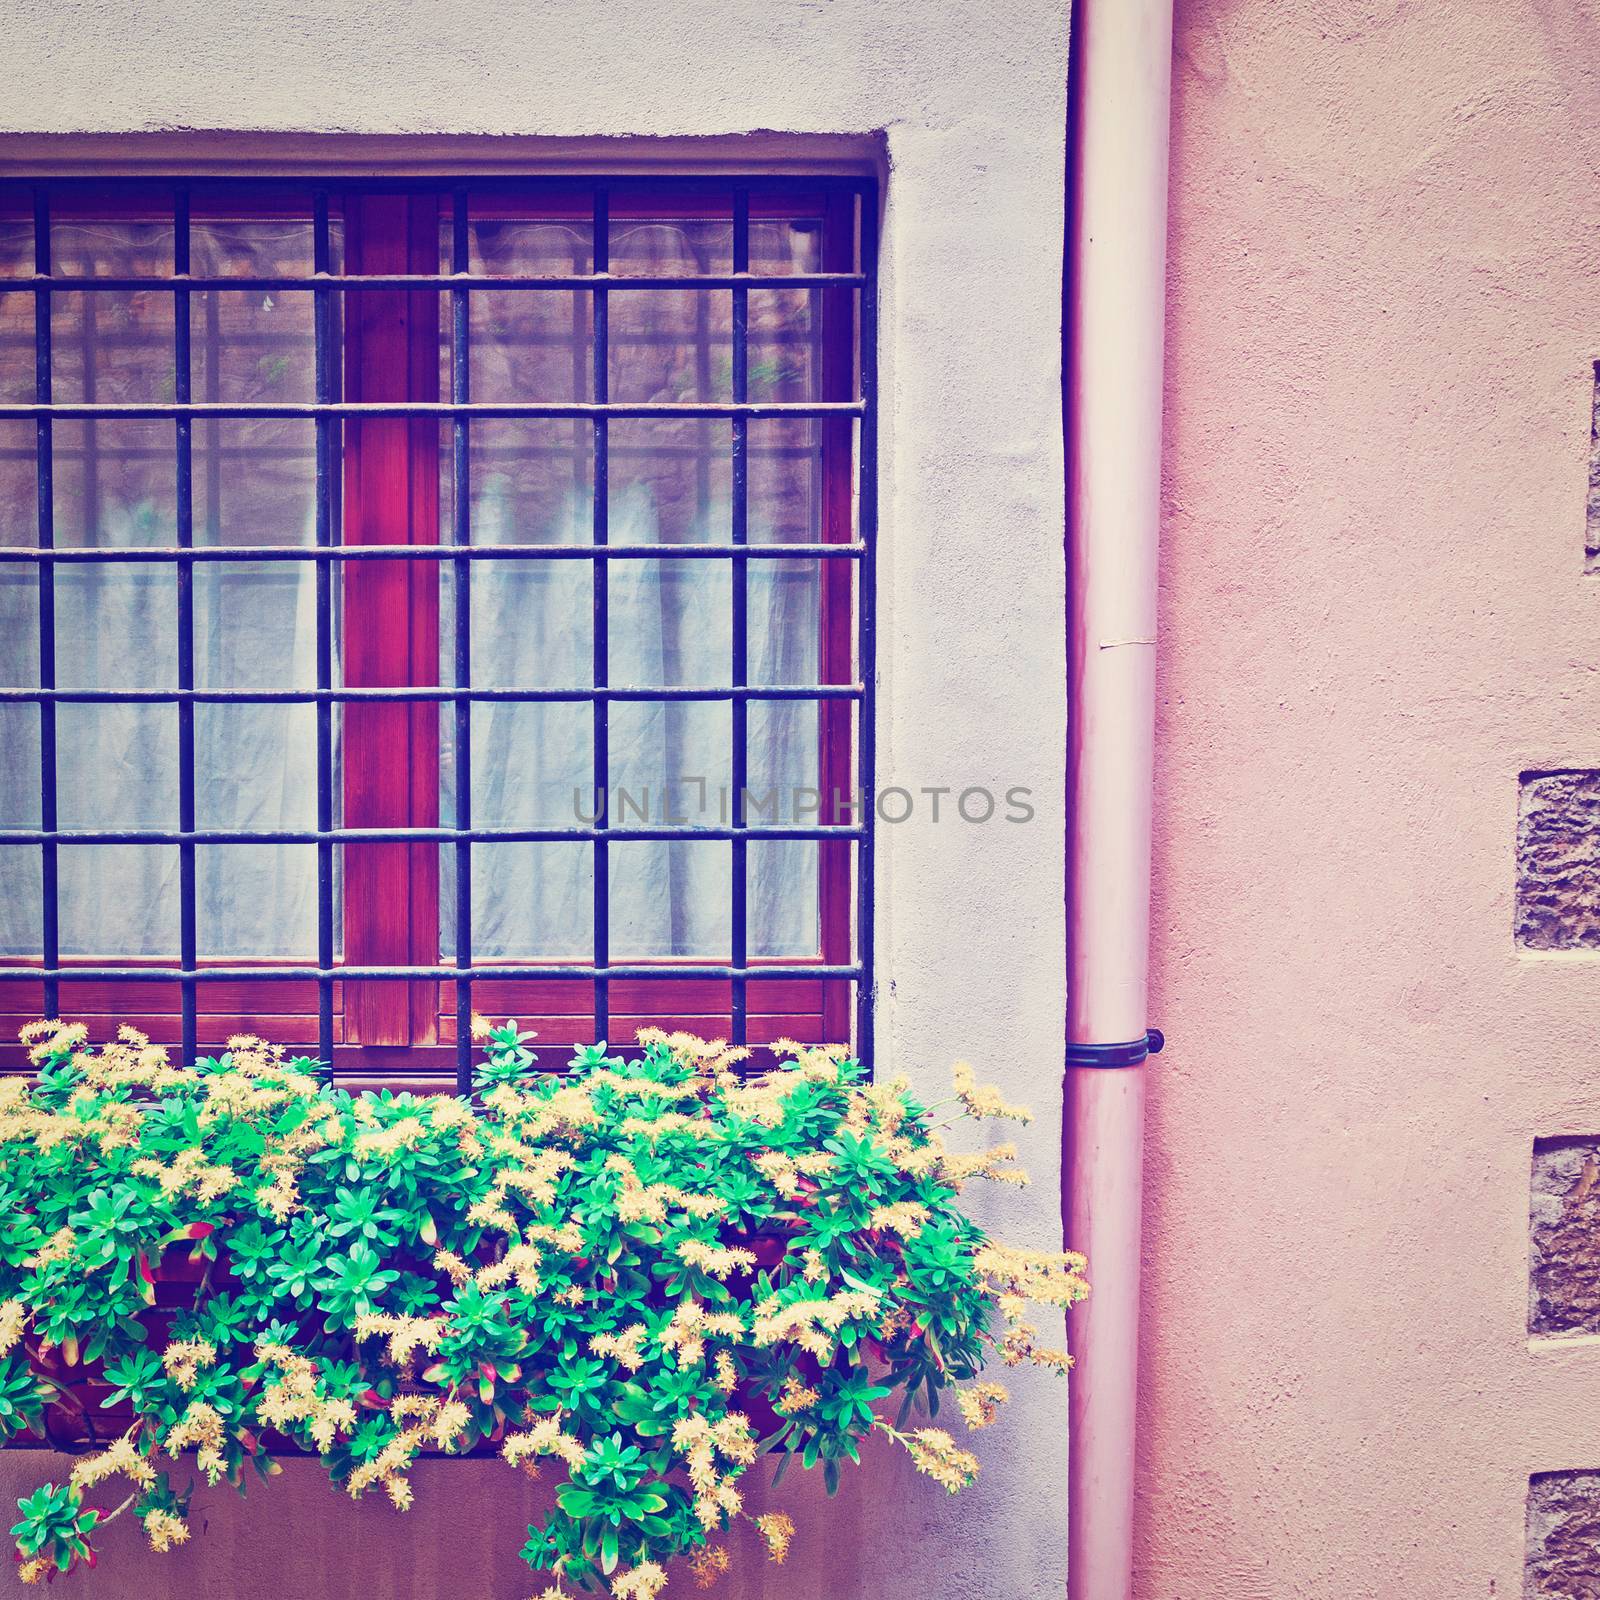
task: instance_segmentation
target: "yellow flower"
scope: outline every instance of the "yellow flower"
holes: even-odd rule
[[[68,1054],[86,1043],[88,1036],[87,1025],[81,1022],[65,1023],[58,1020],[29,1023],[19,1035],[23,1043],[34,1041],[28,1053],[30,1062],[37,1065],[53,1054]]]
[[[154,1509],[144,1515],[143,1525],[152,1549],[161,1554],[176,1545],[186,1543],[190,1536],[190,1529],[182,1519],[160,1509]]]
[[[295,1178],[290,1172],[279,1172],[272,1183],[256,1190],[256,1205],[271,1215],[276,1221],[283,1222],[298,1209],[301,1203]]]
[[[197,1446],[197,1464],[210,1483],[215,1484],[222,1474],[225,1465],[221,1453],[225,1432],[221,1417],[211,1406],[199,1401],[192,1401],[178,1422],[168,1433],[162,1447],[171,1456],[190,1445]]]
[[[70,1227],[61,1227],[44,1246],[27,1259],[26,1265],[33,1267],[43,1266],[68,1259],[72,1254],[75,1244],[75,1236]]]
[[[785,1381],[779,1398],[774,1407],[780,1414],[791,1416],[809,1409],[819,1403],[820,1396],[817,1391],[802,1384],[798,1378],[791,1374]]]
[[[1014,1144],[1004,1143],[975,1154],[944,1154],[937,1161],[941,1177],[958,1187],[969,1178],[979,1177],[1020,1187],[1028,1185],[1028,1176],[1023,1170],[1014,1166],[1017,1154]]]
[[[1029,1109],[1008,1104],[994,1086],[977,1084],[972,1068],[965,1062],[954,1065],[953,1080],[955,1093],[969,1114],[975,1118],[996,1118],[1014,1120],[1025,1123],[1031,1121],[1032,1113]]]
[[[446,1401],[440,1408],[432,1423],[434,1440],[441,1449],[450,1449],[470,1425],[471,1415],[466,1405],[458,1401]]]
[[[645,1562],[612,1580],[611,1593],[615,1600],[655,1600],[667,1583],[667,1574],[656,1562]]]
[[[600,1334],[590,1339],[590,1350],[595,1354],[609,1357],[631,1373],[639,1371],[645,1365],[645,1357],[640,1347],[648,1332],[642,1323],[634,1323],[618,1335]]]
[[[753,1342],[760,1347],[783,1342],[793,1342],[823,1361],[831,1358],[834,1346],[833,1334],[848,1320],[873,1318],[880,1309],[883,1297],[877,1290],[864,1289],[844,1292],[825,1298],[800,1300],[768,1310],[771,1301],[758,1303],[752,1334]]]
[[[560,1411],[541,1419],[531,1430],[507,1435],[502,1444],[502,1457],[509,1465],[532,1464],[532,1457],[555,1455],[564,1461],[570,1470],[575,1470],[584,1460],[587,1453],[581,1441],[563,1431],[561,1425],[564,1414]]]
[[[71,1482],[80,1489],[89,1488],[113,1476],[125,1476],[138,1485],[146,1486],[154,1482],[157,1474],[136,1447],[131,1429],[99,1454],[81,1460],[73,1467]]]
[[[795,1525],[790,1517],[782,1513],[771,1513],[758,1516],[753,1520],[767,1545],[770,1557],[776,1564],[782,1564],[785,1560],[795,1533]]]
[[[444,1274],[458,1287],[470,1280],[472,1276],[471,1271],[459,1256],[451,1252],[442,1249],[436,1252],[433,1263],[436,1270]]]
[[[993,1423],[996,1418],[998,1406],[1009,1399],[1008,1391],[1000,1384],[985,1380],[956,1393],[957,1404],[969,1428],[980,1429]]]
[[[1089,1287],[1080,1272],[1087,1262],[1077,1253],[1035,1251],[988,1241],[974,1255],[974,1266],[991,1281],[997,1294],[1020,1297],[1025,1300],[1067,1308],[1085,1296]]]
[[[959,1448],[949,1434],[942,1429],[919,1429],[904,1440],[917,1470],[931,1477],[953,1494],[970,1485],[978,1473],[979,1463],[976,1456]]]
[[[19,1299],[9,1299],[0,1305],[0,1358],[10,1353],[21,1338],[27,1319],[27,1311]]]
[[[801,1192],[794,1160],[784,1152],[768,1151],[751,1157],[752,1163],[773,1186],[781,1197],[791,1199],[797,1197]]]
[[[694,1239],[685,1239],[678,1244],[678,1254],[688,1265],[699,1268],[719,1280],[725,1280],[735,1272],[747,1272],[753,1270],[757,1263],[756,1255],[748,1249],[721,1246]]]
[[[729,1570],[731,1563],[728,1551],[722,1546],[705,1545],[694,1551],[689,1560],[689,1565],[697,1586],[702,1589],[708,1589],[714,1586],[718,1578]]]
[[[174,1342],[166,1346],[162,1356],[163,1365],[178,1387],[186,1391],[193,1389],[198,1381],[200,1367],[215,1365],[216,1351],[211,1342],[201,1339]]]
[[[893,1232],[905,1238],[911,1238],[921,1231],[929,1216],[928,1208],[920,1203],[909,1201],[901,1201],[892,1204],[875,1208],[871,1214],[868,1225],[875,1230]]]

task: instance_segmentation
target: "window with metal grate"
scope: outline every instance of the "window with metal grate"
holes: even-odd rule
[[[316,182],[57,181],[0,187],[0,724],[9,755],[0,794],[0,1014],[129,1019],[192,1054],[245,1030],[306,1046],[343,1082],[469,1080],[469,1015],[514,1015],[557,1047],[676,1024],[758,1046],[781,1037],[870,1042],[876,194],[859,178]]]

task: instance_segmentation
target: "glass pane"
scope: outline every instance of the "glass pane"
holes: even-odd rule
[[[727,960],[730,952],[730,844],[718,840],[670,843],[618,843],[610,847],[610,933],[612,958],[617,961],[673,957],[702,960]]]
[[[482,290],[469,297],[469,354],[471,393],[475,400],[589,400],[592,396],[591,297],[585,293],[550,290]],[[592,271],[592,225],[586,222],[474,217],[469,224],[469,271],[479,275],[539,277]],[[449,222],[444,226],[445,260],[449,259]]]
[[[303,844],[260,844],[256,845],[211,845],[197,849],[197,946],[201,960],[269,959],[296,956],[313,957],[316,949],[316,846]],[[243,826],[281,826],[277,820],[249,819]]]
[[[194,537],[196,545],[311,545],[316,540],[315,428],[309,421],[247,418],[200,422],[193,433]],[[309,688],[315,685],[315,569],[307,562],[197,563],[194,584],[196,685],[210,690]],[[309,705],[236,703],[200,705],[196,715],[196,821],[201,828],[276,831],[316,826],[315,708]],[[196,400],[270,403],[312,400],[315,395],[314,304],[303,291],[197,292],[191,303],[191,382]],[[308,957],[316,951],[316,857],[312,845],[201,846],[197,858],[197,934],[203,958]],[[308,215],[235,216],[211,207],[190,230],[193,271],[205,276],[300,276],[312,270],[314,233]],[[330,297],[331,337],[338,339],[342,304]],[[336,217],[329,224],[336,271],[342,231]]]
[[[39,771],[39,713],[37,705],[0,704],[0,747],[7,755],[0,767],[0,803],[3,807],[3,826],[11,828],[37,828],[40,824],[38,783]],[[42,854],[38,849],[15,846],[0,848],[0,956],[38,956],[42,942],[41,916]],[[10,648],[3,644],[7,684],[15,684]],[[9,636],[0,632],[0,641]]]
[[[75,845],[59,850],[60,945],[63,957],[175,959],[179,952],[179,851],[173,846],[133,845]],[[120,897],[116,905],[108,904],[107,894],[113,892]],[[36,906],[26,912],[31,919],[37,919]]]
[[[7,755],[0,767],[0,827],[33,828],[39,827],[39,712],[36,705],[0,705],[0,747]],[[11,688],[38,684],[38,573],[36,567],[0,563],[0,683]],[[38,849],[18,846],[0,848],[0,956],[37,956],[41,948],[42,856]],[[0,423],[0,544],[33,546],[37,536],[35,426],[28,421]],[[34,296],[26,293],[0,293],[0,401],[23,404],[34,398]],[[0,219],[0,279],[30,273],[33,268],[33,231],[30,219]]]
[[[58,421],[53,428],[57,543],[93,547],[170,545],[178,542],[176,428],[168,421]],[[174,688],[178,682],[176,568],[164,563],[63,564],[55,574],[57,681],[66,688]],[[280,689],[314,682],[314,570],[304,563],[199,563],[194,567],[194,681],[199,689]],[[314,431],[307,421],[200,421],[193,430],[193,534],[195,545],[311,543],[315,531]],[[241,703],[199,705],[195,716],[196,824],[202,828],[277,830],[312,826],[315,816],[314,712],[311,707]],[[172,705],[61,704],[56,723],[61,826],[173,829],[178,824],[177,711]],[[175,398],[174,297],[146,290],[53,295],[54,394],[58,400],[165,401]],[[190,302],[192,396],[200,400],[302,400],[315,392],[311,299],[303,293],[197,292]],[[314,949],[315,853],[309,846],[201,846],[197,854],[197,919],[204,956],[301,956]],[[176,848],[64,846],[59,855],[63,954],[172,956],[177,953]],[[88,276],[167,274],[173,269],[173,226],[154,201],[150,218],[57,216],[51,231],[55,270]],[[309,271],[312,233],[308,218],[198,214],[191,229],[191,265],[196,274],[266,276]],[[8,685],[38,682],[37,573],[0,568],[1,667]],[[37,538],[32,426],[0,436],[0,535],[13,544]],[[6,388],[31,387],[32,327],[16,296],[0,297],[0,355]],[[6,826],[38,820],[37,712],[30,758],[7,764],[0,799]],[[38,891],[3,897],[0,944],[10,954],[38,952]],[[31,249],[31,230],[10,226],[0,238],[0,259]]]
[[[51,297],[53,398],[58,402],[170,402],[175,396],[174,300],[170,294],[140,290],[57,291]],[[169,211],[164,219],[143,221],[54,216],[51,228],[51,267],[59,275],[89,277],[164,276],[173,272],[173,225]]]
[[[606,564],[609,682],[615,686],[716,686],[731,679],[732,585],[729,562],[622,559]],[[624,546],[727,542],[732,538],[732,427],[722,419],[613,419],[608,428],[610,542]],[[732,715],[727,702],[616,702],[609,709],[609,799],[612,824],[722,825],[731,819]],[[592,574],[587,562],[476,562],[472,568],[473,680],[480,685],[571,686],[591,681]],[[470,463],[473,543],[588,543],[592,537],[592,430],[586,423],[474,423]],[[473,821],[486,825],[570,825],[594,809],[589,707],[476,705],[473,714]],[[719,841],[644,841],[611,847],[612,958],[661,958],[726,959],[730,953],[730,848]],[[671,289],[610,292],[608,375],[614,401],[731,399],[731,294]],[[474,296],[473,396],[534,400],[586,395],[587,310],[560,292]],[[560,848],[477,846],[474,852],[474,924],[501,954],[569,953],[587,943],[592,885]],[[748,535],[752,542],[814,542],[823,538],[822,427],[809,419],[764,419],[749,425]],[[823,598],[816,562],[758,562],[748,566],[749,679],[758,685],[817,682]],[[751,954],[814,957],[818,950],[818,848],[787,840],[749,851]],[[750,293],[750,392],[754,398],[805,400],[822,392],[817,292],[800,289]],[[729,272],[733,232],[728,219],[628,215],[619,201],[610,226],[610,269],[619,275]],[[818,714],[813,703],[751,703],[749,783],[767,793],[768,820],[792,820],[817,782]],[[489,222],[473,218],[472,271],[588,271],[588,224],[566,220]],[[816,271],[821,263],[819,222],[758,217],[751,224],[751,267],[758,272]],[[453,854],[443,852],[442,921],[447,948],[453,926]],[[445,573],[444,672],[451,672],[449,573]],[[451,815],[454,778],[446,740],[444,814]]]
[[[478,843],[472,850],[473,957],[477,959],[564,960],[584,963],[592,960],[593,849],[587,843]],[[454,851],[441,850],[442,907],[441,952],[446,959],[454,957]]]
[[[729,543],[732,536],[732,431],[723,421],[664,419],[619,419],[609,424],[609,521],[611,542],[619,544]]]

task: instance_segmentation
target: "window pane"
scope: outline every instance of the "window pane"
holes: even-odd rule
[[[40,824],[38,788],[39,762],[39,711],[36,705],[6,704],[0,707],[0,747],[7,755],[0,767],[0,802],[3,806],[3,826],[14,828],[37,828]],[[37,956],[42,946],[41,912],[42,858],[40,850],[20,846],[0,848],[0,954],[11,956]],[[16,681],[11,677],[10,652],[6,649],[7,683]]]
[[[64,546],[168,546],[178,541],[176,428],[169,421],[57,421],[53,428],[55,539]],[[55,575],[56,671],[61,687],[170,689],[177,685],[177,580],[171,564],[62,564]],[[314,682],[314,570],[299,563],[200,563],[194,569],[194,677],[197,688],[280,689]],[[314,436],[309,423],[241,419],[197,423],[193,435],[193,535],[196,545],[311,543],[315,516]],[[58,709],[57,767],[61,827],[175,828],[178,822],[177,711],[170,705],[64,704]],[[310,707],[237,703],[196,708],[196,823],[202,828],[278,829],[311,826],[315,817],[314,713]],[[175,395],[173,296],[144,290],[53,295],[54,397],[103,401],[171,400]],[[313,394],[312,299],[303,293],[197,292],[191,299],[192,394],[198,400],[308,399]],[[309,847],[200,847],[197,916],[206,955],[288,955],[314,948],[315,860]],[[176,850],[169,847],[66,847],[60,851],[63,953],[176,954]],[[310,270],[309,220],[195,215],[190,260],[197,275],[266,275]],[[51,229],[56,271],[91,276],[172,272],[171,220],[104,220],[68,216]],[[1,662],[7,684],[37,683],[37,574],[7,566],[0,575],[6,641]],[[35,540],[32,426],[0,437],[0,471],[8,488],[3,535],[11,543]],[[0,307],[7,389],[31,386],[32,321],[9,295]],[[38,811],[37,721],[31,761],[9,764],[0,799],[6,821]],[[37,906],[8,897],[2,941],[10,953],[38,952]],[[31,227],[9,225],[0,247],[11,250],[25,230],[31,252]],[[234,850],[230,871],[214,849]]]
[[[179,863],[177,847],[144,845],[64,845],[59,852],[60,945],[63,957],[119,958],[136,957],[173,959],[179,954]],[[106,898],[115,893],[122,902],[112,907]]]
[[[730,955],[729,885],[731,846],[718,840],[669,843],[620,843],[610,846],[610,933],[613,961],[672,957],[726,961]]]
[[[611,541],[620,544],[728,543],[732,536],[732,432],[727,422],[711,420],[619,419],[609,424],[609,512]]]
[[[732,672],[732,576],[726,561],[614,560],[606,565],[609,682],[614,686],[725,685]],[[726,543],[732,538],[732,429],[725,420],[617,419],[608,424],[608,538],[615,545]],[[732,720],[728,703],[615,703],[608,713],[611,821],[722,825],[731,820]],[[590,682],[592,574],[586,563],[478,562],[472,567],[473,682],[481,686],[575,686]],[[588,543],[592,537],[593,429],[577,422],[475,422],[471,437],[472,542]],[[576,790],[593,811],[589,707],[476,705],[473,712],[473,822],[482,825],[571,825]],[[683,290],[611,291],[608,366],[612,400],[731,399],[731,295]],[[613,956],[728,956],[731,896],[726,845],[660,841],[612,847]],[[587,395],[588,297],[510,291],[473,297],[471,344],[473,398],[547,399]],[[823,537],[822,428],[808,419],[763,419],[748,426],[748,536],[752,542],[812,542]],[[749,682],[798,685],[817,681],[822,614],[818,564],[758,562],[748,564]],[[590,882],[569,872],[556,884],[532,882],[544,862],[525,847],[509,847],[490,873],[485,846],[474,847],[474,922],[489,921],[508,954],[546,948],[549,920],[588,933]],[[817,846],[789,840],[750,851],[750,952],[771,957],[818,953]],[[805,400],[821,392],[817,292],[765,290],[750,293],[749,391],[754,398]],[[729,272],[733,231],[728,218],[636,215],[637,201],[618,200],[609,230],[610,269],[619,275]],[[801,791],[816,784],[818,717],[814,704],[755,702],[749,707],[750,784],[770,794],[770,820],[793,820]],[[592,262],[587,219],[490,219],[474,214],[470,232],[473,272],[587,272]],[[751,225],[751,267],[758,272],[817,271],[821,263],[818,221],[758,218]],[[453,928],[453,853],[442,854],[441,921],[447,947]],[[452,669],[450,574],[447,570],[441,631],[446,681]],[[445,816],[454,812],[449,738],[442,762]]]
[[[586,400],[592,398],[591,303],[588,294],[562,291],[482,290],[469,300],[471,392],[476,400]],[[592,271],[592,223],[583,221],[474,217],[469,224],[469,272],[482,275],[538,277]],[[444,228],[446,262],[449,258],[449,223]]]
[[[213,961],[314,956],[316,949],[315,846],[300,844],[212,845],[196,847],[197,943],[200,959]],[[252,819],[248,826],[266,825]]]
[[[193,452],[194,541],[198,545],[311,545],[316,537],[315,429],[308,421],[247,418],[203,421],[195,426]],[[201,563],[194,568],[195,683],[206,689],[307,689],[315,684],[315,569],[301,562]],[[196,821],[200,828],[274,831],[316,826],[315,710],[312,706],[240,703],[199,705],[195,717]],[[197,292],[191,302],[191,380],[196,400],[270,403],[310,400],[316,395],[313,297],[296,291]],[[308,956],[316,949],[316,857],[312,845],[202,846],[197,853],[197,938],[203,959]],[[313,268],[313,236],[309,215],[238,216],[210,206],[191,228],[192,270],[205,276],[301,276]],[[337,271],[342,231],[335,217],[329,231]],[[337,295],[329,299],[333,336],[337,338],[342,306]]]
[[[592,959],[593,850],[584,843],[478,843],[472,850],[473,959],[562,960],[586,963]],[[447,893],[442,896],[441,950],[447,959],[455,955],[453,851],[441,851]]]

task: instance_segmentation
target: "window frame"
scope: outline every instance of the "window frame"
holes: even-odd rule
[[[180,1044],[195,1048],[200,1020],[316,1045],[341,1082],[434,1079],[453,1060],[458,1088],[468,1085],[469,1043],[452,1024],[458,1011],[514,1012],[563,1044],[622,1020],[680,1022],[760,1044],[813,1017],[821,1036],[871,1048],[871,818],[872,773],[873,551],[876,517],[876,183],[859,177],[617,177],[613,178],[201,179],[192,187],[237,198],[284,188],[313,192],[314,274],[279,287],[313,295],[318,341],[315,417],[318,461],[317,546],[347,551],[342,561],[310,550],[317,569],[319,947],[315,969],[300,962],[198,960],[194,940],[194,852],[211,840],[194,823],[193,679],[193,528],[178,491],[179,672],[178,705],[180,828],[139,839],[179,845],[182,913],[178,962],[61,960],[55,926],[54,859],[73,837],[55,826],[53,757],[55,688],[51,621],[53,573],[64,553],[55,550],[49,500],[50,426],[56,416],[127,415],[127,408],[53,404],[50,389],[50,294],[73,283],[49,271],[50,196],[80,181],[44,178],[34,185],[35,277],[0,281],[0,291],[35,295],[38,385],[33,405],[0,406],[0,417],[31,417],[39,437],[39,546],[0,555],[39,563],[40,688],[2,693],[40,706],[41,828],[0,832],[0,845],[38,844],[45,878],[43,946],[37,978],[0,977],[0,1013],[54,1012],[154,1019],[176,998]],[[597,241],[632,197],[698,217],[720,199],[734,223],[734,273],[673,278],[672,287],[732,290],[734,399],[672,412],[727,417],[734,433],[734,547],[744,547],[745,447],[751,418],[782,413],[818,416],[824,456],[821,544],[845,547],[818,557],[823,625],[816,696],[749,693],[735,659],[732,703],[737,751],[750,698],[813,698],[818,706],[821,811],[815,829],[763,829],[736,815],[729,829],[679,831],[728,839],[734,859],[735,934],[729,961],[611,962],[604,938],[606,846],[629,832],[606,819],[594,829],[596,944],[591,964],[473,960],[469,908],[459,901],[455,962],[439,960],[439,843],[452,843],[463,867],[482,830],[439,827],[439,741],[453,736],[460,777],[474,698],[464,679],[470,498],[458,497],[453,546],[438,531],[440,417],[446,418],[460,469],[472,421],[465,357],[468,301],[480,275],[464,278],[468,196],[529,193],[594,218]],[[818,840],[820,952],[814,960],[753,960],[742,946],[745,844],[774,834]],[[750,404],[746,393],[748,290],[814,281],[827,329],[816,405]],[[750,216],[796,210],[803,194],[827,196],[820,274],[763,278],[747,271]],[[211,413],[188,395],[188,296],[208,282],[187,273],[191,185],[166,176],[133,183],[172,196],[176,244],[172,292],[180,379],[173,405],[132,408],[174,420],[181,486],[193,419]],[[607,424],[613,415],[661,415],[661,408],[612,405],[604,392],[608,291],[644,287],[597,255],[593,273],[576,276],[594,311],[594,397],[557,412],[592,419],[599,481],[603,481]],[[368,308],[426,302],[426,355],[408,346],[401,393],[393,343],[364,355],[361,314],[347,312],[342,376],[333,362],[329,317],[333,295]],[[457,691],[439,690],[439,584],[416,581],[430,562],[457,572]],[[347,226],[343,282],[327,276],[329,205],[349,196],[374,214],[407,215],[403,230]],[[335,571],[347,615],[404,615],[405,639],[347,627],[343,684],[332,682],[330,633]],[[602,657],[607,559],[589,553],[596,582],[596,752],[611,696]],[[332,706],[344,704],[343,819],[332,817]],[[437,395],[439,299],[450,313],[455,355],[449,399]],[[334,961],[331,899],[334,850],[344,852],[344,956]],[[455,273],[437,271],[440,200],[449,206]],[[353,559],[347,552],[372,543],[424,546],[427,555]],[[737,633],[748,556],[732,549]],[[403,439],[404,473],[370,470]],[[606,544],[604,494],[596,494],[595,550]],[[352,636],[381,644],[370,661],[347,651]],[[492,407],[497,415],[551,414],[537,405]],[[595,997],[587,1018],[572,1003],[585,984]]]

